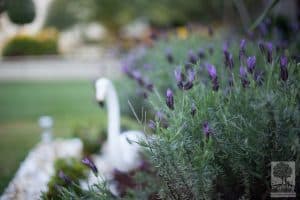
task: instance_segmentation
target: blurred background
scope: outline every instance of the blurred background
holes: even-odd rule
[[[90,133],[95,135],[106,126],[106,116],[104,111],[99,110],[94,99],[93,81],[98,77],[105,76],[114,79],[118,89],[123,83],[123,77],[120,70],[121,63],[126,55],[141,46],[151,47],[158,38],[163,40],[171,35],[184,40],[192,33],[207,37],[214,35],[225,37],[233,37],[242,33],[249,33],[249,28],[269,4],[271,0],[190,0],[186,1],[178,0],[40,0],[0,0],[0,139],[0,195],[28,152],[40,139],[40,130],[37,122],[40,115],[51,115],[54,120],[54,135],[60,137],[69,137],[75,134],[79,127],[88,127]],[[284,27],[287,21],[298,23],[300,18],[299,12],[300,0],[281,0],[271,12]],[[137,127],[136,123],[131,114],[127,114],[122,120],[123,127]],[[129,110],[128,106],[125,102],[122,108]],[[261,32],[267,27],[260,26]],[[126,98],[126,94],[120,98]]]

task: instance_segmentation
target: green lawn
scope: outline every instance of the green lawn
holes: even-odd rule
[[[14,173],[18,168],[20,163],[26,156],[28,152],[40,139],[40,129],[37,123],[39,116],[44,115],[51,115],[54,119],[54,135],[57,137],[68,137],[72,135],[72,130],[79,125],[85,125],[98,130],[102,128],[106,128],[106,115],[105,111],[100,109],[94,99],[94,89],[91,81],[47,81],[43,82],[0,82],[0,195]],[[127,118],[123,118],[121,122],[129,127],[136,126],[135,122]]]

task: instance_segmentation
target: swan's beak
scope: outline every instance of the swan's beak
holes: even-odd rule
[[[99,106],[102,108],[104,107],[104,101],[98,101]]]

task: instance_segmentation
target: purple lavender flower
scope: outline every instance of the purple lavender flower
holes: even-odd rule
[[[144,86],[144,81],[140,72],[141,71],[134,70],[132,73],[133,77],[138,83],[140,86]]]
[[[211,79],[215,79],[217,77],[216,68],[212,65],[210,64],[206,64],[206,67],[208,72]]]
[[[189,70],[188,69],[188,74],[187,81],[185,81],[186,78],[182,72],[180,68],[177,68],[174,72],[176,81],[177,83],[177,85],[179,89],[188,90],[192,88],[193,86],[193,82],[195,78],[195,71],[193,69]]]
[[[241,51],[245,51],[246,44],[246,40],[244,39],[242,39],[240,43],[240,49]]]
[[[66,174],[65,176],[65,173],[61,170],[60,170],[58,175],[60,179],[62,179],[65,183],[67,185],[71,185],[72,181]]]
[[[154,87],[153,83],[150,82],[148,78],[145,78],[143,82],[144,82],[144,86],[148,91],[152,92],[153,91],[153,87]]]
[[[93,161],[86,157],[83,159],[82,158],[82,163],[87,166],[92,170],[95,175],[99,174],[98,173],[98,170],[96,166],[93,162]]]
[[[240,76],[242,77],[246,77],[247,75],[247,73],[245,67],[241,66],[240,67]]]
[[[174,75],[175,73],[175,77],[177,84],[177,85],[181,90],[183,87],[183,83],[184,75],[181,70],[182,69],[178,68],[176,70],[175,68]]]
[[[189,50],[188,55],[188,59],[190,63],[195,64],[197,63],[197,57],[192,50]]]
[[[147,83],[146,85],[146,89],[151,92],[153,91],[153,89],[154,85],[151,83]]]
[[[209,136],[213,133],[212,132],[211,130],[208,122],[204,122],[202,127],[204,135],[205,135],[208,140]]]
[[[160,121],[162,120],[164,116],[162,112],[161,111],[157,111],[155,114],[155,116],[159,122]]]
[[[247,62],[247,66],[248,72],[252,74],[254,71],[256,64],[256,57],[254,56],[250,56],[252,57],[248,57]]]
[[[199,48],[198,51],[198,58],[202,59],[205,58],[205,52],[203,48]]]
[[[265,43],[267,44],[265,45],[267,50],[267,61],[268,63],[272,63],[272,58],[273,46],[271,42],[267,42],[269,43]]]
[[[246,44],[246,40],[244,39],[242,39],[240,43],[239,59],[241,61],[243,61],[243,60],[246,55],[246,48],[245,50]]]
[[[192,88],[193,87],[193,83],[188,81],[189,82],[186,82],[183,86],[183,90],[188,90]]]
[[[124,64],[122,67],[122,72],[126,74],[128,77],[133,78],[133,75],[131,70],[129,66],[130,65]]]
[[[265,43],[261,41],[259,41],[258,44],[260,50],[263,55],[264,55],[266,50]]]
[[[287,69],[288,61],[287,57],[283,55],[283,56],[280,57],[280,78],[284,81],[286,81],[288,78],[288,71]]]
[[[245,68],[246,67],[241,66],[240,69],[240,76],[242,84],[244,88],[248,87],[248,86],[250,83],[247,77],[247,72]]]
[[[168,107],[172,110],[174,110],[174,100],[173,93],[171,89],[167,89],[166,96],[166,103]]]
[[[149,120],[148,127],[153,130],[157,129],[156,128],[156,124],[153,120]]]
[[[254,79],[257,85],[262,85],[264,80],[263,75],[264,77],[264,75],[263,71],[255,71],[254,75]]]
[[[224,54],[226,54],[227,51],[228,53],[228,51],[229,46],[228,41],[225,41],[223,44],[222,49]]]
[[[233,58],[232,54],[230,53],[229,53],[228,49],[228,45],[226,42],[223,46],[224,62],[225,66],[228,67],[230,68],[228,69],[232,69],[234,65]]]
[[[217,77],[216,78],[212,80],[212,88],[214,91],[218,91],[219,87],[219,83]]]
[[[195,105],[196,104],[192,103],[191,110],[191,114],[194,118],[194,114],[195,115],[197,110]]]
[[[219,88],[219,84],[217,76],[216,68],[212,65],[210,64],[206,64],[206,67],[209,74],[209,76],[212,81],[213,87],[212,87],[214,91],[217,91]]]
[[[172,51],[169,47],[168,49],[166,49],[165,53],[167,60],[170,64],[174,63],[174,59]]]

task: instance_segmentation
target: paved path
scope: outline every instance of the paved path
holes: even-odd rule
[[[76,56],[66,57],[48,57],[24,58],[26,59],[17,58],[6,60],[0,60],[0,81],[3,80],[54,80],[81,79],[94,79],[100,76],[105,76],[110,78],[114,78],[120,76],[120,61],[111,55],[105,55],[95,58],[80,58]]]

